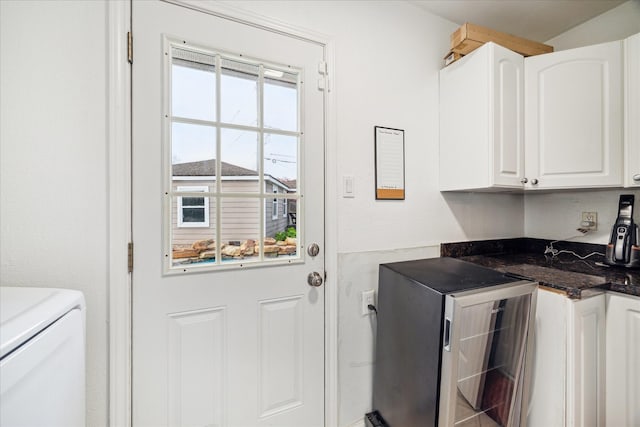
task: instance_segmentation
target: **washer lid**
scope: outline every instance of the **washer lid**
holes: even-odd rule
[[[0,287],[0,359],[14,350],[73,309],[79,309],[84,310],[85,304],[82,292],[74,290],[51,288],[7,287]]]

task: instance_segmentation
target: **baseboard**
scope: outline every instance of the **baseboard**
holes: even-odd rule
[[[352,423],[345,427],[365,427],[365,423],[364,416],[363,418]]]

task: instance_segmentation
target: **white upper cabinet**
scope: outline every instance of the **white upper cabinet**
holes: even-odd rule
[[[640,186],[640,33],[639,33],[624,40],[625,74],[625,167],[624,185],[628,187]]]
[[[523,56],[493,43],[487,43],[475,51],[440,71],[440,176],[439,187],[441,191],[485,189],[490,188],[521,188],[524,175],[523,116]]]
[[[589,188],[622,186],[623,152],[622,41],[608,43],[529,57],[525,61],[525,146],[527,189]]]

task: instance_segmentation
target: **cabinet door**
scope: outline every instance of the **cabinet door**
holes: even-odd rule
[[[494,121],[490,125],[491,132],[492,162],[491,170],[493,174],[494,185],[506,187],[522,187],[522,181],[524,174],[524,59],[521,55],[496,45],[493,58],[492,89],[493,102],[491,104],[493,114],[490,120]]]
[[[441,191],[483,189],[499,187],[520,188],[524,170],[523,133],[523,77],[524,63],[521,55],[493,43],[487,43],[477,50],[440,71],[440,178],[439,187]]]
[[[527,423],[528,427],[538,427],[561,426],[565,425],[566,412],[565,395],[567,349],[566,310],[567,299],[565,295],[539,288],[537,299],[537,306],[535,320],[533,355],[533,373],[531,385],[531,395]]]
[[[640,426],[640,421],[640,360],[640,297],[636,297],[611,293],[607,293],[606,351],[606,426]]]
[[[577,300],[567,300],[568,310],[568,320],[567,329],[568,335],[567,368],[567,414],[566,425],[578,427],[596,427],[605,425],[605,294],[601,294]]]
[[[626,187],[636,186],[640,186],[640,71],[640,33],[624,40],[625,87],[624,85],[625,107],[625,170],[624,183]]]
[[[525,132],[527,188],[586,188],[618,186],[622,185],[622,66],[622,41],[608,43],[525,58]]]

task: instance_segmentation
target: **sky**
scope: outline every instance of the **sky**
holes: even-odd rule
[[[199,69],[173,64],[172,69],[172,113],[174,117],[213,121],[216,117],[215,98],[216,94],[215,73],[212,69]],[[235,75],[222,74],[221,79],[221,122],[249,126],[257,126],[258,81],[241,76],[237,73]],[[173,164],[216,158],[216,130],[214,126],[173,122],[172,128],[172,160]],[[295,87],[270,83],[266,80],[264,90],[264,127],[270,129],[297,131],[297,95]],[[297,179],[297,137],[265,133],[264,142],[264,173],[279,179]],[[236,165],[253,170],[258,170],[258,133],[253,131],[221,128],[221,160]]]

